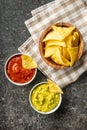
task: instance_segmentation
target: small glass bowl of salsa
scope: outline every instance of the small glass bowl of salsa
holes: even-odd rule
[[[49,91],[49,87],[47,82],[41,82],[37,84],[31,89],[31,90],[29,94],[29,101],[32,108],[37,112],[41,114],[50,114],[54,112],[61,106],[62,98],[62,94],[60,93],[55,92],[51,92]]]
[[[37,72],[37,68],[31,69],[26,69],[22,67],[22,57],[21,59],[22,53],[17,53],[15,54],[14,54],[8,58],[5,64],[5,74],[8,80],[12,83],[16,85],[17,85],[21,86],[26,85],[32,82],[35,77]]]

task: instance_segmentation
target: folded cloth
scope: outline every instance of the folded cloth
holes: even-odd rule
[[[87,5],[85,1],[79,0],[72,0],[63,1],[59,0],[55,0],[38,8],[32,11],[31,12],[33,16],[33,17],[24,22],[29,31],[31,35],[27,41],[21,45],[18,49],[20,52],[28,54],[32,56],[36,61],[38,65],[38,69],[50,79],[57,83],[61,88],[62,88],[71,83],[77,80],[80,75],[87,70],[87,32]],[[84,43],[84,50],[83,55],[79,61],[72,67],[65,69],[55,69],[47,65],[42,59],[40,55],[38,46],[39,42],[39,37],[40,39],[41,34],[46,28],[52,24],[56,23],[57,22],[68,22],[72,24],[78,28],[81,33],[83,37]]]

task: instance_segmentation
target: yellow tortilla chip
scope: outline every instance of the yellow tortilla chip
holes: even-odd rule
[[[57,33],[58,39],[59,41],[60,39],[60,41],[65,39],[66,37],[70,35],[75,28],[74,26],[70,27],[62,27],[52,26],[53,30]]]
[[[65,40],[67,48],[68,47],[74,47],[78,46],[79,40],[79,34],[77,32],[73,32],[73,34],[70,34]]]
[[[70,35],[75,28],[76,27],[68,27],[70,28],[64,27],[60,27],[52,26],[53,30],[54,31],[49,32],[46,36],[43,41],[44,42],[48,40],[56,40],[63,41],[66,37]]]
[[[65,39],[66,45],[68,47],[73,47],[73,35],[71,34]]]
[[[63,57],[64,57],[68,60],[70,60],[70,56],[68,52],[66,47],[63,47]]]
[[[75,62],[77,58],[78,54],[78,51],[79,47],[73,47],[71,48],[67,48],[67,50],[70,56],[71,62],[70,61],[70,66],[72,66]]]
[[[64,47],[66,47],[66,45],[65,41],[52,40],[49,40],[45,42],[46,47],[47,46],[51,46],[56,45],[57,46],[58,45]]]
[[[74,32],[73,37],[73,45],[74,47],[78,46],[79,42],[79,34],[76,32]]]
[[[27,69],[30,69],[37,68],[37,64],[35,60],[31,57],[23,54],[21,57],[22,57],[22,66]]]
[[[70,61],[64,57],[62,55],[63,64],[62,65],[66,66],[70,66]]]
[[[47,59],[47,57],[51,57],[54,52],[55,52],[56,46],[46,46],[45,49],[45,55],[44,55]]]
[[[58,34],[54,31],[50,31],[52,32],[49,32],[43,40],[43,42],[50,40],[60,40],[58,38]]]
[[[65,58],[62,56],[62,49],[58,48],[57,48],[54,53],[51,57],[52,60],[56,63],[61,65],[70,66],[70,62]]]
[[[47,79],[49,87],[50,92],[55,92],[63,94],[63,92],[61,88],[54,82],[48,79]]]

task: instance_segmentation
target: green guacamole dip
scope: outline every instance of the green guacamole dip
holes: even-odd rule
[[[31,96],[31,101],[34,107],[39,111],[44,112],[48,112],[55,108],[58,104],[60,99],[60,97],[59,93],[55,92],[51,92],[49,91],[49,87],[48,83],[43,83],[45,84],[42,84],[38,86],[32,91]]]

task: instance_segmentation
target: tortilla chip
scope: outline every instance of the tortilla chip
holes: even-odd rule
[[[58,39],[58,40],[62,41],[60,40],[63,40],[70,35],[75,28],[74,26],[70,27],[62,27],[52,26],[53,30],[57,33]]]
[[[66,66],[70,66],[70,61],[64,57],[62,55],[63,65]]]
[[[66,43],[63,41],[53,40],[49,40],[45,42],[46,47],[47,46],[51,46],[56,45],[57,46],[58,45],[59,46],[66,47]]]
[[[54,53],[51,57],[52,60],[56,63],[61,65],[70,66],[70,62],[65,58],[62,56],[62,49],[57,48]]]
[[[58,35],[55,31],[50,31],[52,32],[49,32],[43,40],[43,42],[50,40],[59,40]]]
[[[70,56],[71,62],[70,61],[70,66],[72,66],[75,62],[77,58],[78,54],[78,51],[79,47],[73,47],[71,48],[67,48],[67,50]]]
[[[76,32],[74,32],[73,37],[73,47],[74,47],[78,46],[79,42],[79,34]]]
[[[54,52],[55,52],[56,46],[46,46],[45,49],[45,55],[44,55],[46,58],[51,57]]]
[[[73,35],[71,34],[65,39],[66,45],[68,47],[73,47]]]
[[[37,64],[35,60],[31,57],[23,54],[21,57],[22,57],[22,66],[27,69],[30,69],[37,68]]]
[[[66,47],[63,47],[63,57],[64,57],[68,60],[70,60],[70,56],[68,52]]]
[[[51,92],[55,92],[63,94],[63,92],[61,88],[54,82],[48,79],[47,79],[49,86],[50,93]]]

